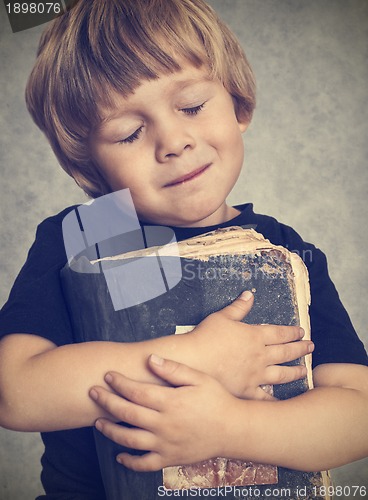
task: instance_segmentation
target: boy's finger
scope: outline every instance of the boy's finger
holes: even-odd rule
[[[120,445],[131,449],[145,451],[150,450],[153,446],[155,439],[154,434],[143,429],[131,428],[118,424],[112,422],[106,419],[98,419],[95,424],[96,429],[109,439]]]
[[[253,306],[254,298],[253,294],[249,291],[245,291],[234,301],[230,304],[221,310],[214,314],[223,314],[229,319],[240,321],[247,315]]]
[[[269,366],[266,370],[265,379],[266,377],[265,383],[270,384],[280,384],[292,382],[307,377],[307,370],[304,365],[292,366],[279,366],[275,365],[273,366]]]
[[[300,340],[304,337],[305,333],[301,327],[297,326],[268,325],[259,325],[259,327],[262,331],[264,344],[268,346],[279,344],[285,344],[291,342]]]
[[[161,469],[166,465],[162,463],[161,458],[159,454],[155,452],[150,452],[140,456],[132,455],[126,453],[122,453],[117,456],[117,461],[121,464],[128,468],[138,472],[152,471],[156,471]]]
[[[93,387],[90,392],[90,396],[97,404],[111,415],[118,421],[124,422],[138,427],[147,428],[151,428],[157,414],[156,410],[132,402],[116,394],[110,392],[101,387]]]
[[[160,409],[160,404],[164,398],[168,388],[166,387],[151,383],[137,381],[125,376],[120,373],[111,371],[105,375],[105,382],[117,393],[121,395],[126,399],[139,405],[156,410]]]
[[[200,385],[209,376],[204,373],[177,362],[175,361],[164,359],[152,354],[149,359],[149,365],[154,374],[155,374],[173,386],[177,387],[182,386],[191,386]]]
[[[277,365],[295,360],[313,352],[314,348],[314,343],[308,340],[306,341],[291,342],[286,344],[270,345],[266,346],[268,365]]]

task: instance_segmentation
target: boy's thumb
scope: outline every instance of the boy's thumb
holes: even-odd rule
[[[214,314],[224,314],[227,318],[240,321],[248,314],[252,307],[254,302],[254,297],[251,291],[245,291],[234,301],[230,304],[221,310]]]
[[[201,382],[202,378],[206,376],[205,374],[197,370],[191,368],[186,365],[176,362],[176,361],[164,359],[152,354],[149,358],[149,366],[153,373],[173,386],[177,387],[182,386],[197,385]]]

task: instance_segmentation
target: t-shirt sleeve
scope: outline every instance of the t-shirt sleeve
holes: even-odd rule
[[[302,239],[294,230],[287,226],[281,225],[282,238],[290,251],[294,251],[302,258],[308,269],[310,282],[311,296],[310,315],[312,340],[315,344],[315,349],[312,357],[313,367],[325,363],[350,363],[368,365],[367,355],[363,344],[359,338],[345,309],[340,299],[337,291],[329,275],[326,255],[312,244],[305,243]]]
[[[66,258],[63,241],[60,221],[50,218],[41,223],[37,229],[35,241],[29,251],[26,261],[14,283],[7,301],[0,312],[0,337],[14,333],[36,334],[53,342],[58,346],[73,342],[71,323],[62,291],[60,279],[60,271],[66,262]]]

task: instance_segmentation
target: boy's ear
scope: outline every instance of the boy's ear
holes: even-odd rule
[[[238,120],[238,124],[240,132],[243,133],[246,131],[250,123],[250,122],[248,119],[247,121],[243,120]]]

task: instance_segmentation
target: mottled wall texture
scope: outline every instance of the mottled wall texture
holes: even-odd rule
[[[246,153],[243,173],[231,196],[232,203],[252,201],[257,212],[272,215],[295,228],[307,241],[311,241],[327,253],[332,277],[359,333],[367,345],[368,309],[366,303],[368,268],[365,254],[367,247],[367,219],[368,91],[368,0],[211,0],[210,2],[238,35],[254,68],[258,84],[258,106],[251,126],[244,136]],[[75,202],[85,202],[85,197],[59,167],[46,142],[27,114],[23,97],[25,82],[32,65],[42,26],[13,34],[8,24],[3,2],[0,6],[0,107],[0,166],[1,172],[0,195],[1,216],[0,303],[4,302],[14,279],[33,240],[37,224],[44,218]],[[39,462],[42,446],[37,436],[0,430],[0,497],[4,500],[31,499],[42,490],[39,481]],[[362,485],[368,482],[368,461],[363,461],[334,471],[337,483]]]

